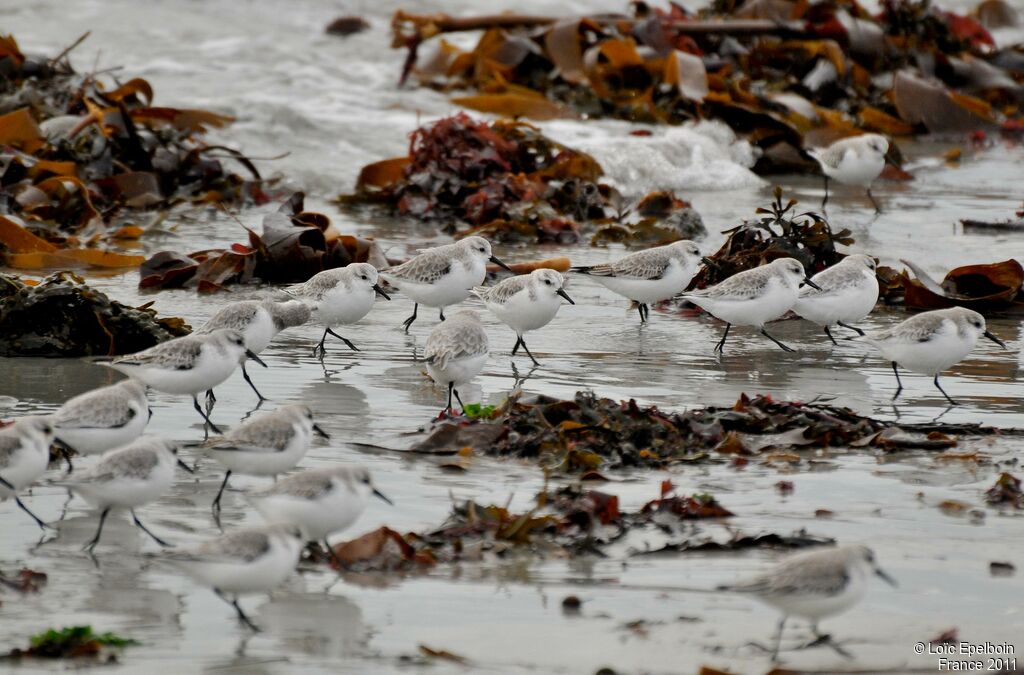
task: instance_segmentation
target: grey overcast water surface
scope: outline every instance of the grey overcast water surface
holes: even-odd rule
[[[769,659],[748,642],[769,642],[777,616],[748,598],[699,591],[766,568],[779,554],[630,556],[623,545],[608,559],[521,559],[442,566],[418,576],[349,576],[333,586],[334,574],[319,570],[293,576],[276,594],[242,600],[265,631],[252,637],[213,594],[143,555],[156,547],[122,517],[110,521],[95,567],[81,550],[97,521],[79,500],[72,502],[57,535],[39,544],[39,530],[10,502],[0,503],[0,570],[25,566],[46,572],[50,581],[38,595],[0,594],[0,651],[23,645],[31,634],[51,626],[88,624],[142,641],[123,655],[120,672],[372,673],[415,672],[418,645],[456,652],[471,665],[435,662],[430,672],[592,673],[604,665],[625,673],[694,673],[704,664],[750,674],[769,670]],[[217,137],[256,156],[290,155],[260,168],[281,173],[309,193],[308,206],[329,213],[342,231],[375,235],[395,258],[444,240],[430,228],[339,214],[328,200],[351,187],[363,163],[404,153],[409,130],[454,109],[440,93],[394,87],[404,53],[388,49],[387,23],[398,2],[162,2],[38,0],[3,9],[3,26],[28,52],[54,54],[87,29],[93,34],[73,55],[79,69],[123,65],[125,77],[143,75],[154,85],[158,104],[210,108],[238,116],[238,122]],[[940,461],[926,452],[880,457],[861,451],[807,452],[797,468],[752,463],[741,471],[717,464],[615,474],[601,489],[619,495],[624,509],[635,509],[657,494],[659,482],[669,477],[684,492],[710,492],[738,516],[725,523],[703,522],[693,532],[725,540],[731,531],[792,533],[797,530],[871,545],[900,588],[872,583],[862,605],[822,624],[856,657],[849,662],[827,648],[783,652],[790,668],[936,670],[938,656],[916,656],[913,646],[955,626],[962,640],[1011,643],[1024,650],[1020,576],[991,577],[990,561],[1021,563],[1020,515],[985,507],[983,494],[1000,470],[991,463],[1018,461],[1021,441],[990,439],[961,442],[958,452],[980,452],[988,462]],[[862,413],[892,419],[894,382],[887,364],[858,342],[832,348],[817,329],[803,322],[782,322],[773,331],[800,351],[787,355],[748,330],[736,329],[721,362],[710,354],[722,327],[706,317],[655,315],[641,330],[634,311],[587,280],[573,280],[568,290],[577,302],[529,340],[542,364],[523,385],[525,392],[567,397],[581,389],[672,409],[731,403],[743,392],[793,400],[827,396]],[[319,332],[312,326],[286,332],[262,354],[270,369],[249,369],[272,403],[300,401],[312,405],[333,440],[312,447],[303,467],[363,462],[395,506],[375,502],[342,540],[385,524],[400,531],[428,528],[444,520],[453,497],[525,508],[542,485],[541,471],[530,463],[477,458],[466,473],[446,473],[434,459],[359,450],[353,443],[397,444],[436,415],[444,401],[412,358],[437,318],[425,311],[408,337],[397,330],[411,303],[398,296],[343,333],[363,350],[357,354],[332,341],[323,366],[309,354]],[[890,264],[909,257],[938,278],[954,265],[1024,257],[1020,237],[963,233],[959,218],[1003,219],[1020,207],[1023,151],[997,142],[986,150],[967,149],[960,167],[946,167],[938,158],[952,144],[935,141],[905,147],[917,179],[875,187],[886,212],[876,220],[858,192],[840,189],[829,212],[834,224],[854,231],[856,246]],[[628,136],[629,124],[562,122],[544,129],[597,155],[621,189],[633,195],[670,186],[696,205],[712,234],[700,245],[712,252],[730,228],[770,200],[770,186],[744,168],[750,151],[719,127],[656,129],[653,142]],[[941,419],[1022,427],[1020,320],[995,317],[988,326],[1010,345],[1006,352],[987,342],[944,377],[944,386],[963,403]],[[52,410],[68,397],[119,378],[111,371],[75,360],[1,359],[0,382],[4,418]],[[139,512],[148,526],[180,545],[218,535],[208,509],[221,476],[207,460],[195,479],[182,475],[172,494]],[[195,327],[233,296],[198,296],[190,290],[141,295],[135,273],[89,281],[129,305],[153,300],[161,314],[184,316]],[[245,238],[237,223],[210,215],[205,221],[168,219],[143,249],[194,250]],[[514,387],[509,354],[515,335],[487,316],[494,353],[464,398],[499,402]],[[188,400],[153,393],[150,432],[188,442],[202,437]],[[898,411],[905,421],[928,421],[946,410],[928,378],[907,375]],[[250,410],[255,398],[238,375],[219,388],[214,420],[229,427]],[[508,261],[568,254],[577,265],[609,260],[622,250],[584,247],[496,249]],[[529,0],[500,5],[532,13],[623,9],[619,1],[552,3]],[[373,29],[345,40],[323,36],[323,25],[339,14],[364,15]],[[25,500],[45,519],[57,519],[67,497],[58,489],[38,485]],[[821,198],[818,180],[785,176],[780,184],[810,208]],[[225,528],[256,522],[238,491],[225,497]],[[468,15],[480,5],[460,0],[421,8]],[[903,318],[899,312],[877,311],[863,327],[883,327]],[[585,600],[579,615],[563,615],[560,601],[571,593]],[[807,627],[793,621],[785,645],[806,640]],[[657,535],[635,535],[629,547],[660,546]],[[961,513],[939,510],[944,499],[969,504]],[[254,228],[267,208],[240,214]],[[639,618],[649,622],[644,633],[624,627]],[[774,487],[781,479],[796,487],[785,496]],[[237,477],[236,489],[264,484]],[[23,664],[21,671],[67,664]],[[814,517],[819,508],[835,512],[830,519]]]

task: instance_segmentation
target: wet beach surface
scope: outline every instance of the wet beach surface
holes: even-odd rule
[[[620,672],[691,673],[704,664],[750,674],[769,670],[769,658],[749,642],[769,643],[778,615],[750,598],[701,591],[769,567],[779,552],[637,556],[622,545],[609,558],[543,559],[529,556],[437,567],[419,576],[348,575],[339,581],[327,568],[303,570],[271,597],[253,596],[241,601],[264,632],[252,637],[214,594],[145,555],[157,548],[124,517],[110,518],[94,564],[80,549],[95,530],[95,517],[76,498],[56,533],[45,536],[10,502],[0,503],[0,570],[44,570],[50,581],[38,595],[0,594],[4,652],[49,626],[88,624],[142,641],[124,654],[122,672],[414,672],[420,644],[465,656],[465,672],[592,673],[604,665]],[[53,2],[25,4],[6,21],[26,51],[55,53],[89,28],[94,34],[75,62],[120,66],[153,82],[160,103],[217,109],[240,117],[222,138],[254,155],[292,154],[263,168],[283,173],[309,193],[308,208],[328,213],[342,232],[374,235],[394,258],[446,239],[427,227],[337,211],[328,201],[349,188],[363,163],[404,153],[409,132],[420,122],[454,111],[442,94],[397,90],[394,85],[404,53],[387,49],[386,25],[393,3],[359,3],[341,8],[303,1],[282,17],[271,2],[205,3]],[[963,641],[1010,642],[1023,651],[1024,615],[1016,607],[1021,578],[991,576],[990,561],[1020,562],[1020,515],[985,506],[984,493],[1002,469],[1018,473],[1021,440],[993,438],[960,441],[957,453],[978,452],[983,461],[941,460],[924,451],[876,456],[866,450],[801,450],[798,465],[751,463],[742,470],[712,462],[660,471],[615,472],[596,488],[619,496],[623,509],[638,509],[669,477],[682,493],[711,492],[736,518],[696,523],[693,532],[725,541],[734,529],[749,534],[798,531],[871,546],[899,589],[872,582],[861,605],[822,624],[856,658],[850,662],[826,647],[793,651],[811,636],[803,623],[790,622],[782,659],[789,668],[936,670],[937,656],[916,656],[912,647],[956,626]],[[623,302],[584,278],[566,288],[578,305],[564,307],[550,326],[527,337],[541,364],[521,385],[522,392],[568,398],[580,389],[669,409],[732,404],[742,392],[801,401],[825,396],[864,415],[910,422],[935,420],[1024,428],[1020,318],[990,317],[988,328],[1010,346],[1007,352],[986,341],[943,378],[943,385],[962,405],[951,410],[927,377],[906,375],[898,407],[889,402],[896,385],[889,366],[865,345],[849,340],[834,348],[819,329],[802,321],[780,321],[771,332],[799,351],[788,355],[749,329],[733,329],[721,361],[711,351],[723,327],[706,316],[655,313],[645,328]],[[332,338],[323,364],[310,354],[321,332],[313,325],[285,332],[261,354],[270,369],[249,368],[269,403],[303,402],[311,406],[332,439],[314,444],[301,467],[362,462],[395,507],[375,501],[342,541],[386,524],[397,531],[422,530],[442,523],[455,498],[527,508],[544,483],[535,464],[475,457],[464,474],[447,472],[436,458],[367,450],[360,443],[400,448],[444,406],[444,391],[432,386],[415,360],[437,316],[424,310],[408,336],[399,329],[412,304],[400,295],[342,333],[362,350],[356,354]],[[958,168],[936,160],[953,142],[934,141],[905,147],[916,180],[875,187],[886,213],[875,219],[864,196],[842,188],[829,205],[833,227],[852,229],[855,247],[891,265],[906,257],[939,278],[952,266],[1021,257],[1020,243],[1008,235],[963,233],[958,219],[1002,220],[1017,210],[1024,153],[1019,146],[969,150]],[[542,124],[557,139],[594,153],[629,195],[669,186],[694,203],[712,234],[700,246],[713,252],[722,234],[770,200],[771,187],[744,168],[742,144],[714,141],[696,151],[683,130],[666,131],[679,145],[651,156],[623,154],[630,124]],[[120,378],[115,372],[79,360],[0,359],[0,416],[51,411],[69,397]],[[146,525],[180,546],[217,535],[209,507],[222,476],[212,461],[203,461],[195,478],[181,474],[172,495],[138,512]],[[199,296],[192,290],[139,294],[136,274],[89,279],[92,284],[129,305],[153,300],[161,314],[183,316],[195,327],[237,295]],[[201,218],[169,219],[160,235],[142,239],[145,250],[195,250],[242,239],[242,229],[230,219],[204,213]],[[516,336],[484,313],[493,351],[483,375],[463,392],[464,399],[498,403],[516,388],[509,353]],[[203,437],[188,399],[153,392],[150,432],[188,443]],[[619,257],[621,249],[498,246],[496,253],[508,262],[567,255],[578,265]],[[231,427],[255,406],[255,397],[238,373],[218,389],[213,421]],[[236,476],[224,501],[224,529],[255,523],[240,490],[267,482]],[[339,13],[365,14],[374,29],[344,41],[322,35],[322,26]],[[57,520],[68,498],[62,490],[39,484],[24,501],[45,520]],[[777,182],[809,209],[821,201],[821,183],[809,177],[781,177]],[[885,327],[907,315],[879,308],[861,327]],[[562,612],[567,594],[585,601],[578,615]],[[442,660],[422,668],[444,673],[464,667]],[[269,207],[239,214],[254,227]],[[959,511],[938,508],[947,499],[970,505]],[[461,3],[449,13],[472,13],[473,3]],[[774,487],[781,479],[794,484],[788,495]],[[661,546],[633,537],[627,547]],[[643,170],[654,160],[665,163],[658,173]],[[528,359],[517,358],[520,374],[528,373]]]

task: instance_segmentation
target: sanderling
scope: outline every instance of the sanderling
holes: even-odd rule
[[[345,267],[327,270],[320,272],[304,283],[290,290],[294,294],[315,305],[312,317],[326,328],[321,340],[313,352],[315,357],[318,353],[321,360],[325,357],[325,340],[329,334],[341,340],[352,350],[359,351],[350,340],[333,331],[332,326],[356,323],[372,310],[377,294],[389,301],[390,299],[378,283],[378,271],[368,263],[352,263]]]
[[[234,607],[240,620],[252,630],[259,631],[258,627],[251,621],[238,604],[238,595],[269,592],[279,586],[297,567],[303,544],[299,531],[292,526],[276,526],[240,529],[204,543],[192,549],[165,551],[159,557],[178,567],[200,584],[210,587],[218,596]]]
[[[865,187],[868,196],[878,213],[881,209],[871,192],[871,184],[881,173],[884,168],[886,155],[889,149],[889,141],[879,134],[865,134],[857,136],[841,139],[824,148],[814,148],[806,151],[820,164],[825,179],[825,194],[822,204],[822,210],[826,206],[828,199],[829,178],[833,178],[843,184]]]
[[[247,349],[256,354],[262,352],[275,336],[285,329],[302,325],[309,321],[311,314],[310,308],[304,303],[296,300],[281,302],[266,300],[244,300],[231,303],[218,310],[205,324],[195,331],[195,334],[209,334],[218,329],[233,329],[243,334]],[[249,377],[244,360],[241,367],[244,379],[257,395],[260,401],[266,400]],[[212,389],[208,391],[208,397],[213,398]]]
[[[868,573],[873,573],[894,586],[896,581],[877,566],[872,550],[864,546],[849,545],[834,548],[800,553],[787,557],[771,571],[735,584],[719,586],[718,590],[752,594],[761,601],[781,611],[783,615],[778,625],[775,647],[771,655],[777,659],[785,622],[790,615],[810,620],[814,636],[823,642],[830,640],[828,636],[818,633],[818,623],[821,619],[841,613],[855,605],[864,595]]]
[[[134,509],[159,499],[172,488],[176,464],[191,474],[191,469],[177,457],[177,448],[172,442],[151,436],[144,436],[130,444],[103,454],[95,464],[73,476],[55,480],[54,484],[63,486],[78,494],[101,512],[98,528],[92,540],[84,548],[91,552],[99,542],[106,519],[112,508],[128,508],[135,524],[161,546],[169,545],[146,528],[136,516]]]
[[[330,438],[314,421],[312,412],[306,405],[287,405],[251,418],[221,437],[211,438],[200,446],[227,470],[212,506],[215,511],[219,511],[221,499],[232,473],[259,476],[275,476],[294,468],[307,452],[314,432],[325,438]]]
[[[389,504],[393,503],[387,497],[373,486],[369,471],[362,467],[341,466],[307,471],[290,476],[267,488],[252,494],[253,505],[269,523],[290,525],[299,527],[305,540],[321,542],[333,558],[334,552],[326,538],[333,533],[341,531],[352,525],[364,511],[372,494]]]
[[[265,367],[265,363],[254,353],[246,347],[244,335],[233,329],[219,329],[207,334],[199,335],[195,334],[173,339],[137,353],[115,357],[106,357],[92,361],[115,369],[142,382],[152,388],[166,393],[191,395],[195,408],[203,418],[206,425],[217,433],[223,433],[212,422],[199,404],[197,397],[198,393],[211,389],[226,380],[247,356]]]
[[[814,275],[811,279],[821,290],[806,286],[800,289],[798,299],[793,309],[800,316],[823,327],[825,332],[834,344],[838,344],[830,332],[829,325],[836,324],[848,328],[863,336],[864,332],[851,324],[867,317],[877,303],[879,287],[875,271],[876,263],[872,256],[852,253],[838,263]]]
[[[424,359],[428,373],[435,382],[448,387],[448,397],[445,412],[452,410],[452,393],[464,409],[464,405],[456,387],[469,381],[481,372],[488,356],[489,348],[488,338],[477,312],[470,310],[462,310],[452,315],[450,319],[439,324],[433,328],[427,339],[424,352]]]
[[[51,415],[56,440],[81,455],[95,455],[128,444],[143,434],[151,416],[146,393],[146,386],[138,380],[129,378],[115,384],[99,388],[71,398]]]
[[[737,273],[718,284],[701,290],[685,293],[681,297],[701,307],[716,317],[726,322],[724,334],[713,351],[724,352],[724,345],[732,323],[759,328],[761,333],[787,352],[795,351],[766,332],[763,324],[780,317],[790,310],[797,301],[801,281],[817,289],[816,284],[807,278],[802,264],[794,258],[782,258],[762,266]]]
[[[483,301],[486,307],[502,321],[516,332],[517,340],[512,351],[513,357],[521,345],[535,365],[539,364],[527,347],[523,338],[525,332],[538,329],[548,324],[554,317],[562,303],[563,298],[571,304],[576,304],[563,288],[564,278],[559,272],[549,269],[537,269],[529,274],[508,278],[491,287],[476,287],[472,292]]]
[[[53,438],[53,428],[49,418],[40,416],[27,416],[16,420],[14,424],[0,429],[0,501],[13,497],[18,507],[34,519],[41,529],[47,525],[30,510],[25,505],[18,496],[19,492],[30,485],[45,472],[49,461],[49,451]]]
[[[463,301],[469,297],[473,288],[480,285],[486,276],[486,262],[492,262],[512,272],[506,264],[493,255],[490,242],[480,236],[471,236],[452,244],[422,250],[414,257],[405,263],[381,272],[386,281],[414,301],[414,313],[402,323],[406,332],[417,318],[418,304],[440,308],[440,320],[445,320],[444,307]]]
[[[572,267],[570,271],[588,275],[610,290],[635,302],[642,323],[646,323],[649,313],[649,305],[670,298],[683,291],[693,278],[701,261],[707,262],[694,242],[683,240],[671,244],[633,253],[613,262],[591,266]]]
[[[1005,343],[986,329],[985,317],[974,311],[959,306],[946,309],[930,311],[915,315],[888,329],[866,334],[863,339],[877,348],[885,359],[890,361],[898,384],[893,400],[897,399],[903,388],[897,366],[902,366],[908,370],[934,376],[934,384],[952,406],[957,404],[943,389],[939,383],[939,373],[957,363],[973,350],[979,337],[983,336],[1006,349]]]

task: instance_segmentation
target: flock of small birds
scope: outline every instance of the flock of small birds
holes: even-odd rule
[[[292,298],[245,300],[226,305],[196,332],[129,355],[94,360],[129,376],[121,382],[71,398],[51,415],[22,417],[0,431],[0,499],[12,499],[42,527],[48,527],[18,497],[46,472],[52,444],[75,452],[86,466],[66,473],[50,482],[83,497],[98,513],[98,528],[85,548],[93,554],[111,510],[127,510],[136,525],[165,550],[160,555],[231,604],[246,627],[258,629],[238,604],[239,595],[273,590],[295,569],[304,545],[315,542],[335,554],[327,539],[355,523],[373,495],[388,502],[365,468],[347,465],[296,473],[246,497],[267,525],[235,530],[188,551],[172,547],[142,524],[134,510],[162,498],[172,488],[177,468],[192,471],[179,457],[176,443],[144,434],[150,415],[146,388],[189,397],[202,418],[207,438],[192,446],[224,467],[225,476],[211,508],[219,515],[222,494],[233,474],[276,477],[298,466],[316,434],[327,437],[306,405],[286,405],[251,417],[225,433],[210,419],[215,389],[239,368],[260,400],[265,400],[245,370],[247,358],[265,366],[258,355],[282,330],[314,322],[325,330],[313,353],[323,359],[329,335],[357,351],[356,345],[336,331],[363,318],[395,289],[416,303],[403,328],[408,331],[422,305],[439,310],[440,322],[430,331],[422,360],[431,379],[448,390],[445,413],[452,412],[452,396],[462,405],[458,388],[479,375],[490,353],[490,343],[477,312],[463,309],[446,318],[444,310],[473,296],[517,334],[512,356],[520,349],[536,364],[523,336],[550,323],[564,303],[574,304],[561,273],[543,268],[484,287],[487,262],[503,266],[486,239],[472,235],[453,244],[424,250],[404,264],[380,271],[365,262],[323,272],[286,291]],[[694,241],[681,241],[627,255],[615,262],[570,270],[636,303],[641,323],[648,322],[650,304],[681,296],[726,323],[715,351],[723,354],[731,326],[750,326],[786,352],[794,350],[767,332],[765,325],[792,311],[821,327],[834,344],[833,327],[844,327],[875,348],[891,363],[901,392],[898,367],[933,376],[936,387],[953,403],[939,383],[939,373],[966,357],[981,336],[1006,346],[986,329],[985,318],[969,309],[955,308],[920,313],[888,329],[867,334],[854,325],[871,313],[879,294],[873,257],[857,253],[809,278],[800,261],[787,257],[738,274],[704,290],[683,292],[705,260]],[[793,555],[766,574],[721,589],[755,596],[783,612],[774,651],[776,656],[787,615],[809,619],[817,636],[817,620],[846,610],[861,597],[869,572],[895,583],[880,570],[870,550],[859,545]],[[870,137],[860,137],[852,148],[834,147],[818,155],[828,174],[847,182],[865,182],[857,153],[887,151]]]

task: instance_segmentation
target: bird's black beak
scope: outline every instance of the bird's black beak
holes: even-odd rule
[[[818,290],[822,290],[820,286],[813,282],[809,277],[805,277],[804,281],[803,283],[812,288]]]
[[[387,300],[391,299],[389,295],[387,294],[379,284],[375,283],[372,287],[375,292],[382,297]]]
[[[706,266],[712,268],[716,270],[721,270],[720,266],[714,261],[708,257],[702,255],[701,262]]]
[[[313,431],[318,435],[325,439],[329,439],[330,437],[320,426],[314,423],[312,426]]]
[[[489,259],[489,261],[497,265],[514,274],[514,271],[505,263],[496,257],[492,255]]]
[[[247,358],[253,360],[265,368],[268,367],[266,363],[262,361],[256,353],[252,351],[247,349],[245,353]]]
[[[185,463],[179,458],[176,465],[190,474],[195,474],[194,470]]]
[[[994,342],[1000,346],[1004,349],[1008,349],[1007,348],[1006,344],[1000,339],[990,332],[986,330],[983,334],[985,337]]]
[[[898,587],[897,581],[892,577],[881,569],[877,567],[874,568],[874,573],[889,584],[894,587]]]
[[[571,304],[575,305],[575,302],[571,298],[565,291],[565,290],[561,288],[556,291],[557,296],[558,294],[565,299]]]
[[[372,494],[379,498],[388,504],[394,506],[393,502],[386,496],[376,488],[372,488]]]

